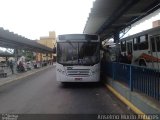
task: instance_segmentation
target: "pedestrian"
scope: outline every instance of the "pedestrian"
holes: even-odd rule
[[[13,70],[14,64],[13,66],[13,62],[12,59],[9,63],[10,68],[12,72],[13,75],[14,73],[14,68]]]
[[[20,72],[24,72],[25,70],[24,66],[22,61],[19,61],[19,66]]]
[[[128,59],[128,64],[131,64],[132,62],[132,56],[131,52],[129,52],[127,57]]]

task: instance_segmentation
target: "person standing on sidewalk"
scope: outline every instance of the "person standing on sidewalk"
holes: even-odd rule
[[[10,68],[12,72],[13,75],[14,73],[13,67],[13,63],[12,59],[9,63]]]

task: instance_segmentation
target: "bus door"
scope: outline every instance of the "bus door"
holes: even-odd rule
[[[152,62],[153,68],[159,69],[160,65],[159,66],[160,62],[159,64],[160,60],[160,36],[158,35],[154,36],[151,36],[150,39],[151,44],[151,48]]]
[[[132,41],[128,41],[130,42],[127,42],[127,55],[130,60],[131,63],[132,61],[132,55],[133,57],[132,52]]]
[[[127,55],[130,54],[132,54],[132,41],[128,42],[127,43]]]

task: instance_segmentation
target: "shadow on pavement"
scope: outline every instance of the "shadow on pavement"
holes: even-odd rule
[[[78,83],[66,82],[65,83],[61,83],[60,87],[65,88],[69,89],[67,88],[71,89],[74,89],[85,88],[83,89],[87,88],[85,89],[92,88],[99,88],[104,86],[103,83],[99,82],[81,82],[83,83],[79,82],[80,83],[76,82]]]

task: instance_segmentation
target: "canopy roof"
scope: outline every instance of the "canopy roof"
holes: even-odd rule
[[[96,0],[94,3],[85,26],[83,33],[90,34],[99,34],[101,38],[101,39],[105,40],[104,39],[112,37],[115,32],[120,31],[141,19],[151,13],[160,8],[160,0]]]
[[[33,40],[28,39],[20,35],[14,33],[7,30],[5,30],[2,28],[0,28],[0,47],[11,48],[15,49],[19,49],[28,50],[36,52],[49,53],[53,52],[54,51],[50,48],[40,44]]]

